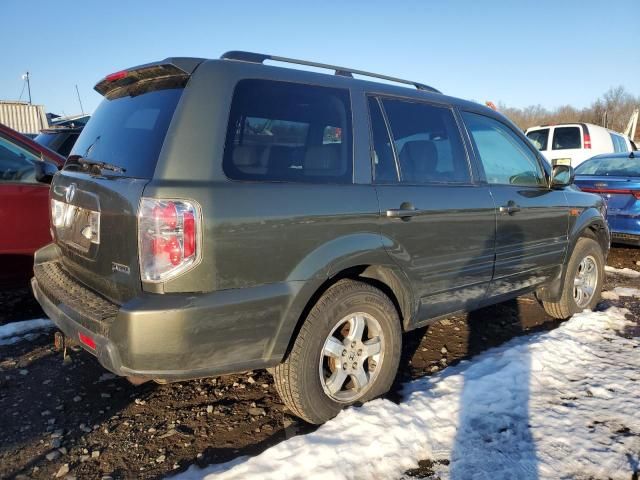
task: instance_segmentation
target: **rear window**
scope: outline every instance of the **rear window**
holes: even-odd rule
[[[549,133],[549,129],[541,129],[537,130],[531,131],[526,134],[527,138],[531,141],[538,150],[547,150]]]
[[[575,170],[576,175],[611,176],[627,176],[640,177],[640,159],[636,158],[605,158],[592,159],[577,166]]]
[[[282,82],[259,80],[243,80],[238,83],[233,97],[223,163],[225,174],[235,180],[300,182],[313,183],[350,183],[352,179],[352,152],[350,98],[347,90]]]
[[[71,151],[71,155],[79,155],[94,161],[106,162],[120,167],[126,170],[123,175],[144,178],[153,177],[159,154],[176,107],[184,88],[171,83],[169,88],[164,88],[165,84],[160,82],[147,82],[143,88],[137,88],[128,95],[124,95],[117,98],[105,98],[96,110],[79,137]]]
[[[553,150],[575,149],[579,149],[582,147],[581,140],[581,131],[579,127],[556,127],[553,136]]]

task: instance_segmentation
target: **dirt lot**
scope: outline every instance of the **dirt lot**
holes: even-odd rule
[[[289,415],[277,396],[269,375],[262,371],[166,385],[147,384],[137,387],[108,373],[87,353],[72,352],[66,361],[52,348],[52,332],[47,332],[34,339],[0,348],[0,478],[101,478],[160,478],[193,464],[204,465],[227,461],[242,455],[254,455],[290,436],[308,432],[313,428]],[[398,382],[432,374],[460,360],[528,332],[555,328],[559,323],[546,316],[531,295],[481,310],[465,316],[453,316],[407,336]],[[43,315],[26,288],[0,292],[0,324]],[[613,248],[608,265],[639,270],[640,248]],[[639,286],[639,280],[607,275],[605,290],[617,285]],[[640,307],[624,296],[617,304],[626,305],[639,320]],[[425,462],[407,474],[419,477],[430,473],[429,462]],[[393,401],[399,397],[395,389],[388,395]]]

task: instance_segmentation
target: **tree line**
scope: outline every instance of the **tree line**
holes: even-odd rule
[[[612,87],[588,107],[582,109],[578,109],[570,105],[565,105],[549,110],[538,104],[522,108],[509,107],[501,103],[496,107],[499,111],[508,117],[523,130],[533,126],[548,124],[584,122],[603,126],[618,132],[623,132],[627,125],[630,117],[634,110],[640,107],[640,96],[635,96],[630,93],[622,86]],[[640,139],[640,125],[635,133],[636,141]]]

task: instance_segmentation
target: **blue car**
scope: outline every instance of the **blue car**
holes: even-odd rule
[[[595,156],[576,167],[575,184],[583,191],[599,194],[605,201],[607,208],[607,218],[611,234],[612,242],[640,246],[640,151],[620,154],[606,154]]]

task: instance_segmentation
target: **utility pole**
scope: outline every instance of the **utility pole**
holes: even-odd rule
[[[80,96],[77,84],[76,83],[75,87],[77,95],[81,110],[82,115],[84,115],[84,112]]]

